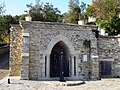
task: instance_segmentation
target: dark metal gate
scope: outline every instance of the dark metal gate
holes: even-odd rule
[[[111,66],[112,62],[110,61],[102,61],[100,62],[101,66],[101,76],[111,76]]]
[[[68,55],[69,57],[68,53],[68,49],[66,45],[61,41],[59,42],[53,47],[50,57],[50,77],[60,77],[60,73],[62,72],[64,77],[69,77],[69,62],[68,58],[69,60]]]

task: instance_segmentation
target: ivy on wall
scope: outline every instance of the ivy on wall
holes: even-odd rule
[[[100,31],[96,30],[93,29],[92,31],[96,38],[100,37],[99,36],[99,32]]]
[[[90,48],[91,41],[86,39],[85,39],[83,43],[83,44],[86,48]]]

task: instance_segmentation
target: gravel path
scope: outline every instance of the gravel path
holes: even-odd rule
[[[1,80],[0,81],[0,90],[120,90],[120,78],[112,79],[114,78],[110,79],[103,79],[99,81],[86,81],[86,84],[79,85],[75,86],[63,86],[59,85],[62,83],[58,81],[33,81],[23,80],[19,80],[21,79],[17,77],[11,78],[11,84],[8,84],[7,79],[8,81],[8,77],[5,78]],[[0,79],[8,75],[8,73],[9,73],[7,60],[8,60],[7,56],[3,56],[5,57],[2,59],[0,59]],[[69,81],[66,83],[75,83],[75,81]]]
[[[7,81],[1,84],[0,85],[0,90],[120,90],[120,78],[116,79],[103,79],[100,81],[86,81],[86,84],[84,84],[76,86],[63,86],[55,85],[55,83],[61,83],[57,81],[33,81],[23,80],[15,79],[11,79],[11,84],[8,84]],[[68,82],[70,82],[69,80]],[[74,84],[74,81],[73,82]]]

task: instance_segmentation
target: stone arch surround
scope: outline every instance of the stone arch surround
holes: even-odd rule
[[[76,54],[75,50],[72,44],[66,37],[62,35],[59,35],[57,36],[51,40],[49,44],[48,43],[46,53],[49,54],[51,53],[52,49],[57,42],[62,41],[67,45],[69,49],[71,54],[73,55]]]
[[[77,52],[76,52],[72,43],[72,42],[69,41],[68,38],[61,34],[62,35],[59,35],[53,38],[47,46],[47,48],[45,52],[47,59],[46,73],[46,79],[53,79],[53,80],[57,78],[50,78],[50,55],[52,50],[56,43],[58,43],[60,41],[64,42],[68,48],[70,52],[71,60],[71,64],[70,62],[71,66],[71,74],[68,78],[67,76],[66,79],[70,79],[69,80],[74,78],[74,57],[76,56]],[[76,68],[76,73],[78,71]],[[59,80],[59,78],[56,79]],[[77,64],[77,61],[76,62]]]
[[[63,35],[59,35],[55,37],[54,37],[47,46],[46,52],[45,53],[47,57],[47,61],[46,72],[46,78],[49,79],[50,79],[50,56],[52,50],[55,44],[59,42],[59,41],[63,41],[67,46],[70,52],[71,56],[71,63],[70,63],[72,67],[71,70],[72,68],[70,77],[65,77],[68,79],[75,77],[74,76],[74,57],[77,53],[75,50],[73,45],[72,42],[69,41],[68,38]],[[54,78],[51,78],[52,79],[54,80]],[[58,77],[57,79],[59,79]],[[77,63],[77,62],[76,61],[76,63]]]

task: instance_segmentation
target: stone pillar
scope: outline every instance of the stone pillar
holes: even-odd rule
[[[41,66],[37,69],[40,69],[41,77],[38,78],[46,78],[45,73],[45,57],[46,55],[42,53],[41,56],[42,54],[42,59],[41,57],[40,62],[39,66]]]
[[[22,58],[21,71],[21,79],[29,79],[29,33],[23,33],[23,37],[22,48]]]
[[[80,58],[76,57],[76,76],[79,76],[79,67],[78,69],[79,65],[78,66],[79,63],[79,59]]]
[[[97,47],[98,45],[97,38],[96,40],[92,40],[91,45],[91,64],[90,62],[91,66],[91,73],[90,71],[91,78],[92,80],[96,80],[99,79],[99,59]]]
[[[72,66],[71,70],[72,69],[71,73],[72,71],[71,75],[73,78],[74,74],[74,56],[72,54],[71,58],[72,62],[71,61],[72,65]]]
[[[92,69],[91,74],[91,78],[92,80],[96,80],[99,79],[99,60],[96,56],[96,58],[92,58],[91,67]]]
[[[22,54],[22,60],[21,73],[21,79],[29,80],[27,79],[29,79],[29,55],[25,54]]]
[[[50,55],[47,55],[47,59],[46,66],[46,78],[49,79],[50,77]]]
[[[10,32],[10,62],[9,67],[10,65],[9,69],[10,67],[10,76],[20,76],[21,74],[21,62],[22,58],[21,55],[22,49],[21,51],[22,45],[22,30],[20,26],[18,25],[11,25]]]

